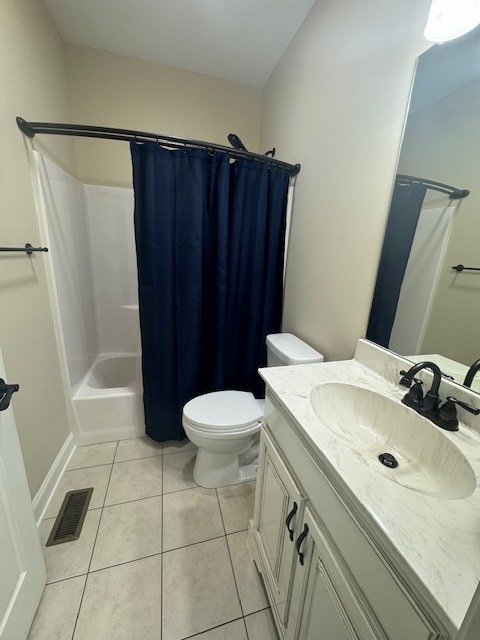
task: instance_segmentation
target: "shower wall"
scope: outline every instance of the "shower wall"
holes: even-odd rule
[[[77,443],[89,443],[138,435],[142,427],[140,358],[131,358],[134,378],[124,387],[91,390],[89,381],[93,380],[93,369],[108,358],[114,375],[126,356],[139,356],[140,350],[136,259],[133,220],[133,189],[84,185],[37,152],[31,151],[32,171],[42,233],[42,240],[49,250],[45,257],[47,267],[59,349],[63,362],[64,387],[70,411],[71,426],[77,437]],[[117,416],[115,423],[107,420],[113,415]]]
[[[51,299],[58,307],[61,325],[56,327],[57,332],[62,334],[59,346],[64,355],[68,369],[69,383],[73,394],[86,374],[99,352],[97,332],[95,302],[91,264],[90,236],[85,201],[84,185],[36,151],[31,151],[35,192],[41,225],[43,241],[49,249],[49,253],[44,257],[50,272]]]
[[[134,204],[133,189],[116,188],[88,185],[84,185],[84,191],[87,205],[93,279],[93,289],[96,303],[98,338],[101,353],[121,352],[136,353],[140,351],[140,338],[138,316],[137,272],[133,220],[133,210]]]

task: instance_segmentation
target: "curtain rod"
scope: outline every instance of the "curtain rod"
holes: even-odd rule
[[[427,179],[423,179],[412,176],[400,174],[397,174],[396,178],[396,182],[400,184],[421,184],[429,189],[438,191],[449,195],[449,199],[461,199],[467,197],[471,192],[467,189],[459,189],[442,183]]]
[[[61,135],[107,139],[125,141],[148,142],[159,142],[166,146],[174,148],[199,148],[215,152],[224,152],[233,158],[253,160],[284,167],[294,176],[300,172],[300,164],[293,165],[270,157],[240,149],[236,149],[218,144],[197,140],[180,138],[161,134],[125,129],[85,125],[39,122],[29,122],[18,116],[16,122],[21,131],[27,136],[32,138],[37,134],[46,134]]]

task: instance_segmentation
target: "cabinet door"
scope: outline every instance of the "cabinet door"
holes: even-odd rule
[[[344,573],[340,563],[308,508],[306,508],[302,524],[302,531],[296,542],[296,562],[287,632],[287,640],[378,640],[386,637],[380,627],[367,618],[358,599],[361,595],[357,594],[351,581]]]
[[[278,617],[285,628],[286,622],[292,570],[294,558],[294,543],[299,533],[298,529],[303,513],[304,500],[298,488],[267,435],[262,433],[259,473],[254,520],[254,524],[257,534],[257,540],[264,567],[264,576],[268,585]]]

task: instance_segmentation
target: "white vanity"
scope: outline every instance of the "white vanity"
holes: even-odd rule
[[[480,471],[480,418],[470,416],[459,410],[460,431],[452,433],[441,430],[399,402],[407,390],[398,384],[400,369],[410,367],[407,361],[369,342],[359,340],[355,360],[261,370],[267,385],[264,429],[262,434],[254,515],[249,532],[249,547],[265,584],[280,637],[289,640],[442,640],[455,638],[480,580],[480,492],[476,487]],[[442,381],[441,396],[450,395],[479,406],[478,396],[453,384]],[[381,465],[377,455],[391,452],[399,463],[395,469]],[[427,372],[421,374],[427,389],[432,375]]]

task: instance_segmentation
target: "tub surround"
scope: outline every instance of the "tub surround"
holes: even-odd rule
[[[469,497],[455,500],[444,499],[410,490],[384,477],[391,470],[369,466],[353,449],[322,425],[310,402],[310,392],[319,384],[333,382],[349,383],[372,390],[399,402],[407,390],[399,385],[399,371],[410,366],[411,362],[365,340],[359,340],[354,360],[264,369],[259,371],[267,384],[267,395],[275,409],[284,416],[319,467],[383,554],[393,565],[409,588],[442,623],[453,638],[461,625],[480,580],[480,488],[476,488]],[[441,432],[460,450],[470,463],[477,478],[480,474],[480,419],[459,409],[460,432]],[[479,407],[478,395],[448,380],[442,380],[440,391],[442,402],[448,394]],[[420,375],[428,389],[432,379],[431,372],[422,371]]]
[[[41,240],[51,250],[44,257],[49,277],[50,297],[54,315],[64,391],[69,412],[69,423],[76,444],[85,445],[141,436],[144,432],[140,355],[141,351],[133,222],[133,190],[83,184],[35,150],[30,152],[33,182],[41,229]]]

